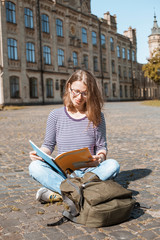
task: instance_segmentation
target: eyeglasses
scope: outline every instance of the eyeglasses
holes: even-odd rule
[[[85,98],[87,97],[87,91],[80,92],[82,91],[71,89],[70,87],[71,92],[73,95],[74,96],[78,96],[80,93],[82,97]]]

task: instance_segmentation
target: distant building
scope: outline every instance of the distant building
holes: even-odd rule
[[[104,18],[100,19],[91,13],[91,0],[48,0],[44,1],[40,0],[13,0],[9,1],[1,0],[0,3],[0,104],[32,104],[55,103],[62,102],[65,83],[71,73],[77,69],[86,69],[90,71],[95,75],[102,87],[105,100],[109,100],[113,101],[122,100],[142,99],[145,97],[144,93],[148,91],[146,83],[140,80],[144,79],[140,64],[137,63],[137,49],[136,30],[130,27],[124,33],[124,35],[117,33],[117,19],[108,12],[104,13]],[[148,98],[153,98],[156,96],[155,91],[155,86],[151,86],[152,90]]]
[[[159,48],[160,50],[160,26],[159,28],[157,21],[156,16],[154,13],[154,17],[153,28],[151,30],[151,34],[149,35],[148,40],[149,47],[150,57],[152,56],[153,51]]]

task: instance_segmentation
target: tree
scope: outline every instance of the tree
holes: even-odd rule
[[[143,65],[142,69],[144,72],[144,76],[149,78],[153,80],[155,83],[159,83],[160,81],[160,48],[157,48],[157,49],[153,51],[151,58],[149,59],[147,64]]]

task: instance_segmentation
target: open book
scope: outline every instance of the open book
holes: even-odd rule
[[[36,152],[38,156],[42,157],[42,159],[46,162],[56,171],[63,177],[66,178],[66,172],[70,173],[78,169],[87,167],[87,163],[92,160],[88,159],[91,157],[92,157],[90,152],[88,148],[84,148],[67,152],[63,153],[59,155],[55,158],[53,158],[49,155],[44,152],[38,147],[30,140],[29,141],[32,147]]]

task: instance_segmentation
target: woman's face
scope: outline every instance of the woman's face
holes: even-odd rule
[[[81,81],[76,81],[71,84],[69,84],[69,86],[70,98],[75,108],[80,109],[78,110],[83,109],[84,104],[86,103],[87,95],[87,86]]]

